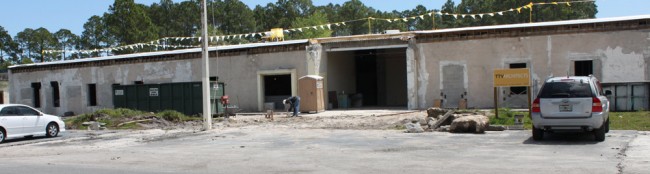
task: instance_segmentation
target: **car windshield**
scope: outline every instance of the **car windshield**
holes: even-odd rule
[[[540,98],[582,98],[593,97],[592,92],[589,83],[578,81],[561,81],[559,82],[550,82],[545,84],[542,89],[540,93]]]

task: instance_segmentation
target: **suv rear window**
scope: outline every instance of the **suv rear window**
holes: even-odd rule
[[[578,81],[562,81],[558,82],[549,82],[545,84],[540,92],[540,98],[585,98],[593,96],[589,83],[582,82]]]

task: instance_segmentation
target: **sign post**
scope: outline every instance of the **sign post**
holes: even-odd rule
[[[498,87],[510,87],[523,86],[527,87],[529,112],[530,112],[530,108],[531,98],[532,93],[530,91],[530,73],[529,69],[525,68],[518,69],[495,69],[493,74],[494,82],[494,99],[495,117],[498,118]]]

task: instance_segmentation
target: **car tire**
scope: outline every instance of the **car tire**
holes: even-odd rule
[[[5,140],[6,136],[6,134],[4,130],[0,129],[0,143],[1,143]]]
[[[605,140],[606,128],[604,125],[603,127],[599,129],[596,129],[592,132],[594,133],[595,141],[601,142]]]
[[[532,134],[533,140],[538,141],[543,140],[544,132],[544,130],[543,129],[539,129],[534,127],[532,129]]]
[[[607,121],[605,123],[605,133],[608,133],[610,129],[610,122],[608,118]]]
[[[49,137],[54,137],[58,136],[59,130],[59,129],[58,125],[54,123],[51,123],[47,125],[46,130],[46,136]]]

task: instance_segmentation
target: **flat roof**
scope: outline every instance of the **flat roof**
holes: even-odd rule
[[[77,59],[71,60],[63,60],[48,62],[36,63],[28,64],[24,64],[9,66],[9,68],[30,67],[34,66],[51,65],[64,64],[75,63],[88,62],[105,60],[122,59],[153,56],[181,54],[186,53],[191,53],[200,52],[203,50],[200,48],[193,48],[189,49],[183,49],[167,51],[150,52],[119,55],[110,56],[102,57],[97,57]],[[306,43],[309,41],[306,39],[302,39],[300,40],[294,40],[277,42],[255,43],[235,45],[231,45],[212,47],[207,48],[210,51],[215,51],[244,49],[262,47],[271,46],[288,45]]]
[[[586,19],[575,20],[557,21],[546,22],[528,23],[511,24],[503,25],[482,26],[474,27],[456,28],[446,29],[432,30],[416,31],[412,32],[418,34],[443,33],[449,32],[468,31],[483,30],[504,29],[523,28],[536,27],[553,26],[570,25],[581,24],[602,23],[609,22],[624,21],[644,19],[650,19],[650,15],[639,15],[637,16],[615,17],[608,18]]]
[[[389,34],[372,34],[334,37],[320,38],[313,39],[316,41],[321,43],[347,41],[378,40],[379,39],[397,39],[406,36],[410,36],[414,34],[430,34],[454,32],[484,30],[505,29],[522,28],[539,27],[584,24],[626,21],[644,19],[650,19],[650,15],[639,15],[637,16],[616,17],[608,18],[586,19],[577,20],[557,21],[548,22],[526,23],[501,25],[485,26],[457,28],[432,30],[414,31],[404,32]],[[141,57],[155,56],[175,54],[191,53],[200,52],[202,48],[193,48],[191,49],[186,49],[167,51],[152,52],[129,54],[102,57],[86,58],[71,60],[15,65],[11,66],[8,68],[31,67],[45,65],[52,65],[74,63],[98,61],[104,60],[121,59]],[[300,40],[294,40],[277,42],[257,43],[244,44],[213,47],[209,47],[209,51],[222,50],[229,50],[244,49],[260,47],[286,45],[306,43],[310,43],[308,39],[304,39]]]

